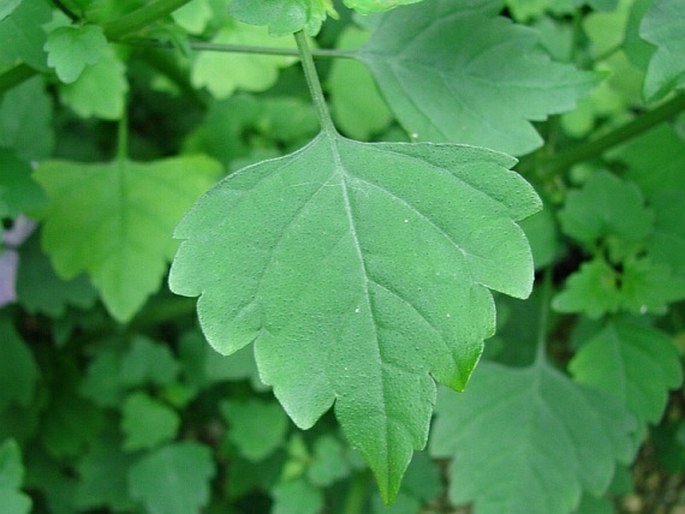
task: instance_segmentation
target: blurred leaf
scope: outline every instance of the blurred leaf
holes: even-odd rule
[[[350,475],[352,470],[345,447],[337,438],[330,434],[325,434],[317,439],[313,444],[312,460],[307,468],[307,477],[310,483],[319,487],[326,487]],[[411,469],[411,465],[407,469]]]
[[[193,442],[182,442],[168,445],[147,454],[130,468],[128,476],[129,491],[132,497],[142,502],[150,514],[186,514],[197,512],[210,501],[209,481],[214,477],[216,470],[210,451],[206,446]]]
[[[350,59],[340,59],[333,62],[327,81],[328,89],[330,93],[331,110],[335,121],[340,129],[354,139],[367,140],[374,134],[378,133],[385,129],[393,119],[392,115],[378,91],[373,78],[361,63]],[[343,49],[360,47],[368,38],[368,33],[349,25],[343,32],[338,40],[337,47]]]
[[[6,0],[4,5],[0,6],[0,22],[10,15],[19,5],[23,0]]]
[[[656,329],[627,321],[619,321],[609,324],[582,346],[571,362],[569,368],[575,380],[611,394],[628,410],[634,414],[638,422],[637,438],[641,438],[649,423],[657,423],[664,411],[668,398],[669,390],[677,388],[682,382],[682,369],[678,352],[670,337]]]
[[[408,133],[419,140],[456,142],[484,146],[516,155],[525,154],[542,145],[542,140],[529,121],[543,121],[549,115],[572,110],[578,100],[589,92],[598,82],[595,74],[576,70],[573,66],[554,63],[538,46],[538,37],[534,31],[500,17],[495,17],[491,5],[474,5],[448,0],[427,0],[418,5],[395,10],[386,14],[368,42],[356,55],[370,68],[391,108]]]
[[[0,357],[0,409],[0,413],[12,405],[20,405],[26,407],[33,401],[39,376],[39,369],[35,361],[33,354],[26,343],[19,336],[9,319],[4,316],[0,316]]]
[[[415,4],[424,0],[344,0],[344,4],[348,7],[356,10],[363,14],[367,14],[373,12],[383,11],[396,8],[396,7],[409,4]]]
[[[480,364],[467,391],[459,395],[445,389],[441,390],[437,408],[437,417],[431,442],[431,453],[434,457],[451,458],[449,495],[452,502],[457,505],[473,502],[477,514],[501,514],[505,512],[518,512],[530,514],[566,514],[578,506],[583,492],[600,495],[606,491],[612,479],[617,461],[628,462],[632,456],[629,436],[633,428],[630,417],[613,398],[574,382],[556,370],[542,358],[528,368],[514,369],[486,362]]]
[[[150,384],[161,386],[167,385],[174,381],[179,371],[179,365],[168,346],[156,343],[142,336],[137,336],[133,341],[129,349],[123,356],[121,362],[121,371],[119,379],[121,383],[130,386],[139,386]]]
[[[206,87],[215,98],[228,98],[238,89],[249,91],[264,91],[276,83],[280,68],[289,66],[295,62],[296,58],[288,56],[250,55],[219,52],[206,52],[198,55],[192,66],[191,81],[195,87]],[[236,22],[223,29],[213,38],[212,43],[222,44],[254,46],[265,46],[279,48],[295,48],[295,40],[291,37],[274,37],[269,35],[265,28]]]
[[[13,217],[41,206],[46,200],[45,195],[39,186],[31,177],[31,168],[28,163],[18,159],[12,151],[0,148],[0,218]]]
[[[647,11],[640,26],[640,34],[642,38],[658,47],[650,60],[644,86],[644,94],[647,100],[654,100],[662,97],[674,88],[685,88],[685,4],[680,0],[655,0],[652,5]]]
[[[0,512],[8,514],[27,514],[31,511],[32,501],[28,496],[19,491],[23,481],[24,470],[21,459],[20,449],[18,445],[15,441],[10,439],[5,441],[0,444]]]
[[[44,49],[48,52],[48,65],[55,70],[60,80],[65,83],[72,83],[77,80],[85,68],[96,64],[108,47],[108,43],[103,31],[98,25],[89,25],[60,27],[50,32]]]
[[[543,268],[553,263],[559,250],[558,231],[550,206],[545,206],[543,210],[524,220],[520,224],[531,246],[536,271]]]
[[[46,39],[46,34],[42,26],[50,20],[51,14],[51,8],[47,0],[26,0],[15,6],[11,13],[5,18],[0,17],[0,41],[12,43],[0,45],[0,64],[12,66],[23,62],[36,69],[42,71],[47,70],[46,63],[46,56],[43,49]],[[0,9],[11,8],[3,5]],[[2,0],[6,4],[8,0]]]
[[[245,400],[228,400],[221,402],[220,409],[223,416],[229,423],[227,431],[227,437],[238,449],[241,454],[246,458],[253,461],[260,461],[272,454],[282,444],[288,429],[288,418],[278,403],[274,401],[268,402],[253,398]]]
[[[175,411],[162,403],[141,392],[136,392],[127,397],[122,407],[121,429],[125,435],[124,448],[127,452],[144,449],[150,449],[175,438],[179,428],[181,420]]]
[[[159,288],[169,260],[178,245],[171,237],[172,229],[184,212],[200,194],[209,187],[220,172],[218,163],[203,156],[182,156],[145,163],[122,160],[109,163],[84,164],[65,161],[47,161],[39,166],[34,176],[46,191],[50,202],[40,216],[45,222],[42,234],[43,246],[59,276],[64,279],[72,279],[84,271],[88,273],[94,286],[98,289],[109,312],[119,321],[128,321],[140,308],[149,296]]]
[[[209,0],[191,0],[171,14],[175,22],[191,34],[201,34],[213,17],[213,11]]]
[[[301,478],[279,483],[272,491],[272,495],[274,504],[270,514],[318,514],[324,505],[324,500],[322,491]]]
[[[621,304],[621,297],[618,287],[619,276],[615,270],[600,257],[591,261],[583,263],[580,268],[567,279],[564,290],[555,296],[552,303],[553,308],[560,312],[582,312],[592,319],[596,319],[607,313],[617,312]]]
[[[312,37],[318,33],[327,15],[336,16],[331,0],[233,0],[229,5],[229,12],[237,19],[243,22],[258,25],[268,25],[270,34],[277,36],[288,35],[303,29]]]

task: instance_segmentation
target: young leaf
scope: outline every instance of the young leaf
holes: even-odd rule
[[[571,110],[579,99],[592,89],[597,82],[595,74],[576,70],[573,66],[553,63],[538,45],[538,37],[534,31],[494,15],[497,5],[491,1],[483,5],[442,0],[426,0],[420,4],[395,10],[385,14],[369,41],[355,54],[370,68],[390,106],[406,130],[418,140],[457,142],[485,146],[517,155],[528,153],[541,145],[542,141],[530,122],[544,120],[549,115]]]
[[[209,187],[220,171],[218,165],[208,158],[187,156],[145,163],[126,161],[96,164],[83,164],[64,161],[42,162],[34,176],[47,192],[49,202],[41,217],[45,222],[42,234],[43,247],[50,257],[57,273],[64,279],[72,279],[85,270],[90,276],[93,284],[99,291],[107,308],[118,321],[128,321],[151,294],[158,289],[169,258],[174,254],[177,244],[171,237],[173,227],[196,197]]]
[[[644,85],[644,94],[647,100],[654,100],[660,98],[673,89],[685,87],[685,4],[680,0],[655,0],[643,19],[640,29],[640,35],[649,42],[658,46],[650,61]]]
[[[344,0],[344,4],[348,7],[356,10],[363,14],[374,12],[389,10],[402,5],[413,4],[424,0]]]
[[[10,514],[29,514],[32,504],[31,499],[27,496],[19,491],[23,481],[24,469],[21,460],[20,448],[14,440],[6,440],[0,446],[0,512]]]
[[[48,65],[55,69],[57,75],[62,82],[71,83],[77,79],[85,68],[96,64],[107,47],[108,43],[103,31],[98,25],[84,25],[79,27],[71,26],[60,27],[50,32],[44,49],[48,52]]]
[[[626,321],[618,321],[609,325],[583,345],[568,367],[577,381],[607,392],[617,398],[625,408],[634,414],[638,422],[638,437],[642,436],[647,424],[659,422],[667,402],[669,389],[677,388],[682,383],[682,368],[680,364],[678,351],[669,336],[653,328]]]
[[[220,352],[228,355],[253,342],[262,380],[274,387],[275,394],[297,426],[308,429],[334,402],[338,419],[353,446],[359,447],[375,472],[386,501],[394,497],[413,450],[424,446],[436,390],[433,378],[456,389],[463,389],[481,352],[484,339],[494,332],[494,307],[488,288],[521,298],[530,294],[533,276],[530,248],[516,222],[538,210],[541,203],[531,186],[505,167],[514,161],[505,155],[467,146],[424,144],[364,144],[324,131],[307,146],[293,154],[249,167],[225,179],[198,201],[177,228],[175,236],[183,240],[172,266],[169,285],[176,294],[199,296],[198,312],[206,338]]]
[[[129,469],[128,485],[131,496],[143,503],[150,514],[186,514],[199,511],[201,507],[207,504],[210,498],[209,482],[216,472],[211,453],[206,446],[193,442],[187,442],[168,445],[147,455]]]
[[[119,379],[121,383],[130,386],[140,386],[148,384],[163,386],[172,383],[179,372],[179,365],[168,346],[157,344],[142,336],[137,336],[126,354],[122,357]]]
[[[600,496],[610,484],[617,460],[627,463],[632,456],[628,435],[632,429],[631,418],[612,397],[571,381],[542,359],[527,368],[510,368],[486,362],[480,365],[467,391],[459,396],[443,389],[437,405],[437,416],[431,440],[431,455],[441,458],[452,458],[449,496],[454,504],[474,503],[474,514],[524,513],[529,514],[567,514],[578,506],[583,491]]]
[[[37,208],[46,201],[45,194],[31,176],[31,168],[28,163],[17,158],[13,151],[0,148],[0,183],[0,219],[7,217],[13,218],[24,212]]]
[[[229,12],[237,19],[243,22],[258,25],[268,25],[270,34],[277,36],[288,35],[303,29],[312,36],[319,32],[321,26],[327,15],[337,17],[331,0],[233,0],[229,5]]]

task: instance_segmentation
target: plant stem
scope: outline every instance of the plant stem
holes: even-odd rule
[[[538,321],[538,329],[536,345],[536,353],[535,362],[539,363],[546,358],[547,335],[548,329],[548,323],[552,289],[552,276],[551,269],[545,269],[542,281],[542,291],[540,297],[540,309]]]
[[[189,2],[191,0],[158,0],[158,1],[147,4],[140,8],[117,19],[103,24],[103,29],[108,39],[118,39],[128,35],[133,34],[139,30],[164,17]]]
[[[117,131],[117,147],[116,158],[120,161],[126,160],[128,156],[128,118],[127,105],[125,104],[121,117],[118,122]]]
[[[20,84],[36,75],[39,72],[25,64],[20,64],[0,74],[0,93],[8,90]]]
[[[594,140],[581,144],[555,155],[542,157],[537,160],[533,158],[522,160],[518,168],[522,173],[530,172],[535,168],[540,168],[545,175],[551,175],[564,170],[580,162],[601,156],[604,152],[645,132],[659,124],[672,118],[685,109],[685,93],[680,93],[654,110],[646,112],[638,117],[627,123]]]
[[[301,62],[309,89],[314,103],[322,130],[329,135],[336,135],[337,133],[330,115],[326,101],[316,69],[306,36],[303,31],[298,31],[295,36],[300,55]]]
[[[368,475],[363,472],[357,472],[351,478],[345,498],[341,514],[362,514],[365,510],[366,496]]]
[[[258,46],[226,44],[197,41],[189,41],[187,45],[194,50],[211,51],[217,52],[236,53],[300,57],[300,52],[296,49]],[[333,58],[355,58],[355,53],[352,51],[336,49],[322,49],[310,48],[310,52],[314,57]],[[173,44],[166,42],[145,38],[138,38],[122,41],[121,43],[137,46],[146,46],[159,48],[172,49],[174,48]]]

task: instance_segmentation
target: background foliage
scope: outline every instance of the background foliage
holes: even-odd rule
[[[0,403],[0,511],[7,514],[97,512],[184,514],[196,512],[363,513],[588,514],[620,512],[681,512],[685,503],[685,399],[683,391],[685,264],[685,3],[679,0],[426,0],[420,1],[330,0],[9,0],[0,5]],[[329,114],[308,57],[315,57]]]

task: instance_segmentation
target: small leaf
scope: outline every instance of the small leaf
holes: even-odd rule
[[[623,245],[638,243],[646,239],[652,230],[654,213],[644,206],[644,200],[639,188],[635,184],[624,181],[610,173],[602,171],[591,176],[580,191],[573,190],[568,193],[564,206],[559,213],[562,228],[565,233],[590,248],[601,239],[607,239],[614,254],[620,256]]]
[[[344,0],[344,4],[348,7],[356,10],[363,14],[367,14],[373,12],[385,11],[404,5],[417,3],[424,0]]]
[[[565,289],[554,297],[552,304],[553,308],[560,312],[583,312],[592,319],[596,319],[607,313],[617,312],[621,303],[621,298],[618,288],[619,277],[616,271],[600,257],[591,261],[583,263],[578,271],[573,274],[567,279]]]
[[[175,22],[191,34],[201,34],[205,29],[208,23],[212,20],[213,12],[210,0],[192,0],[173,12],[172,16]]]
[[[653,328],[626,321],[619,321],[608,325],[582,346],[571,362],[569,368],[577,381],[607,392],[619,400],[626,409],[633,413],[638,421],[638,437],[642,436],[647,424],[658,422],[664,411],[668,397],[669,390],[680,386],[683,374],[678,351],[669,336]]]
[[[640,29],[640,35],[649,42],[656,45],[657,49],[650,61],[644,85],[644,94],[647,100],[651,101],[660,98],[673,89],[685,87],[685,4],[680,0],[655,0],[644,16]]]
[[[52,11],[49,3],[45,0],[26,0],[13,7],[12,13],[0,21],[0,41],[6,42],[0,46],[0,63],[9,66],[13,66],[22,62],[40,71],[47,71],[45,54],[43,49],[46,39],[46,33],[42,26],[50,21]],[[5,5],[7,0],[2,0]],[[4,5],[0,9],[5,9]]]
[[[83,69],[78,78],[74,82],[67,84],[60,84],[59,91],[61,100],[83,118],[95,117],[107,120],[117,120],[121,118],[123,113],[128,86],[126,75],[126,67],[116,56],[111,46],[107,46],[101,53],[96,63]]]
[[[45,196],[39,185],[31,178],[31,168],[29,164],[17,158],[13,152],[0,148],[0,183],[0,219],[5,217],[14,218],[20,214],[37,208],[45,202]]]
[[[79,27],[73,26],[59,27],[50,32],[44,49],[48,52],[48,65],[55,69],[57,75],[62,82],[71,83],[76,81],[86,67],[95,65],[109,45],[102,29],[95,25],[84,25]]]
[[[198,56],[192,66],[191,79],[194,86],[199,87],[206,87],[215,98],[226,98],[230,96],[238,89],[249,91],[263,91],[273,86],[277,81],[280,68],[289,66],[297,60],[293,57],[285,56],[253,55],[245,55],[214,52],[204,52]],[[230,27],[222,29],[213,40],[214,43],[253,46],[266,46],[280,48],[295,48],[295,43],[292,37],[275,37],[269,36],[264,28],[245,24],[235,21]],[[230,69],[230,73],[225,72]]]
[[[610,484],[617,461],[628,462],[632,456],[628,435],[633,429],[630,417],[612,397],[571,381],[542,359],[527,368],[510,368],[486,362],[480,365],[467,391],[459,396],[448,390],[441,390],[431,444],[431,455],[441,458],[452,458],[449,495],[454,504],[474,503],[474,513],[481,514],[523,513],[530,514],[567,514],[578,506],[583,491],[596,495],[602,495]]]
[[[319,489],[300,478],[281,483],[276,486],[272,492],[274,504],[270,514],[290,514],[294,513],[303,514],[315,514],[321,511],[324,504],[323,491]]]
[[[462,390],[482,350],[483,340],[494,331],[494,310],[490,288],[521,298],[530,294],[533,272],[530,249],[516,222],[538,210],[541,204],[533,189],[516,174],[506,169],[512,158],[479,148],[452,145],[359,143],[324,132],[304,148],[288,156],[264,162],[230,175],[199,200],[179,225],[174,236],[184,239],[172,266],[169,285],[178,295],[201,296],[197,308],[206,339],[220,352],[228,355],[253,342],[260,373],[299,428],[309,428],[334,402],[336,414],[350,442],[364,454],[376,474],[385,501],[394,497],[413,450],[424,446],[436,391],[433,379]]]
[[[572,110],[578,100],[590,91],[597,83],[597,75],[579,71],[572,66],[552,62],[538,45],[538,35],[529,28],[512,24],[511,20],[493,16],[497,11],[497,3],[466,3],[449,0],[426,0],[420,4],[399,9],[386,13],[367,44],[355,54],[369,67],[389,105],[406,130],[414,139],[463,143],[484,146],[516,155],[527,153],[542,145],[542,140],[530,122],[544,120],[549,115]]]
[[[64,161],[51,161],[40,164],[34,176],[47,192],[50,201],[41,216],[45,223],[42,233],[43,248],[49,256],[58,275],[64,279],[72,279],[84,271],[88,273],[94,286],[98,289],[108,310],[119,321],[127,321],[135,314],[149,296],[159,288],[169,258],[174,254],[177,244],[171,237],[173,227],[198,195],[210,186],[220,171],[217,163],[205,157],[182,156],[148,163],[138,163],[126,160],[109,163],[83,164]]]
[[[0,341],[0,392],[0,412],[15,404],[27,407],[33,400],[39,375],[39,370],[32,353],[26,344],[21,339],[8,319],[3,316],[0,320],[0,333],[2,337]]]
[[[317,35],[326,16],[338,17],[330,0],[233,0],[229,5],[229,12],[237,19],[245,23],[257,25],[268,25],[270,34],[277,36],[288,35],[303,29],[311,36]]]
[[[347,449],[337,438],[329,434],[325,434],[314,442],[312,459],[306,471],[308,480],[314,485],[320,487],[328,487],[337,481],[349,476],[352,468],[346,453]]]
[[[23,0],[6,0],[4,5],[0,6],[0,21],[1,21],[8,17],[19,5]]]
[[[137,386],[149,384],[160,386],[168,385],[175,380],[179,370],[179,366],[168,346],[155,343],[145,337],[139,336],[134,339],[130,348],[121,361],[121,374],[119,378],[122,384],[129,386]]]
[[[128,396],[122,407],[121,429],[125,435],[124,450],[131,451],[154,448],[162,443],[172,440],[176,436],[180,423],[180,418],[174,410],[162,403],[141,392],[137,392]]]
[[[145,456],[130,469],[128,476],[129,491],[132,497],[142,502],[150,514],[187,514],[197,512],[209,502],[210,496],[209,482],[216,472],[211,453],[206,446],[193,442],[185,442],[168,445]]]
[[[275,402],[266,402],[255,398],[244,401],[238,400],[223,401],[220,405],[220,409],[224,417],[229,423],[227,434],[228,439],[235,445],[243,456],[252,461],[261,461],[270,455],[283,443],[288,427],[288,420],[281,407]]]

